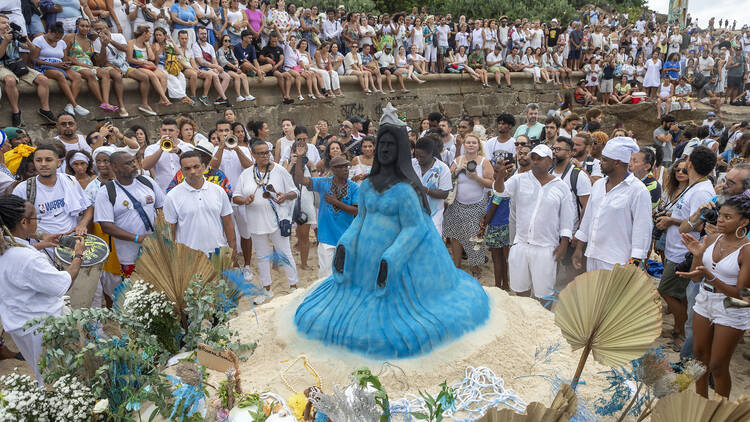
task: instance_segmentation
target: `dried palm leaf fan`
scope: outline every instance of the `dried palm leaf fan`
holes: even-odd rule
[[[130,279],[143,280],[151,284],[156,290],[164,292],[171,301],[175,303],[175,311],[184,318],[184,293],[195,276],[205,284],[218,279],[219,274],[203,252],[190,248],[185,245],[173,241],[170,228],[162,216],[158,216],[154,223],[155,232],[143,242],[141,254],[137,259],[135,265],[136,269]]]
[[[750,397],[745,396],[736,401],[727,401],[724,397],[720,400],[709,400],[692,391],[687,390],[682,392],[671,394],[659,400],[655,406],[651,418],[651,422],[745,422],[750,420]]]
[[[620,366],[643,355],[660,335],[662,323],[659,295],[648,275],[643,271],[632,265],[624,266],[616,265],[611,271],[601,270],[582,274],[561,291],[555,310],[555,322],[574,351],[583,348],[582,356],[570,386],[575,389],[589,353],[593,353],[594,359],[605,366]]]
[[[538,402],[532,402],[527,406],[525,414],[519,414],[508,408],[500,410],[493,408],[489,410],[478,422],[568,422],[577,412],[578,399],[575,393],[569,385],[563,383],[549,408]]]

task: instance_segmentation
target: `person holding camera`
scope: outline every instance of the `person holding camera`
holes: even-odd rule
[[[472,269],[472,275],[478,278],[481,273],[480,266],[484,264],[485,254],[484,245],[480,244],[479,250],[474,249],[475,243],[469,240],[479,232],[480,223],[486,211],[488,200],[487,192],[493,185],[493,169],[489,160],[484,157],[482,145],[478,137],[473,133],[468,133],[464,136],[463,145],[465,153],[454,160],[450,168],[455,181],[454,193],[448,197],[449,204],[446,210],[443,228],[443,235],[448,238],[453,260],[456,267],[460,268],[462,249],[466,252],[468,259],[468,264]]]
[[[22,125],[21,111],[19,107],[19,96],[18,83],[22,81],[30,86],[35,86],[40,103],[39,114],[51,123],[55,123],[55,117],[49,107],[49,82],[48,78],[36,70],[26,66],[20,55],[20,48],[28,49],[32,58],[39,56],[40,49],[29,40],[27,36],[23,35],[19,26],[10,22],[8,16],[0,13],[0,81],[2,81],[7,98],[10,105],[12,116],[12,126],[18,127]]]
[[[601,170],[606,176],[593,183],[590,196],[578,230],[575,235],[578,242],[576,250],[572,258],[574,268],[579,269],[583,268],[583,256],[587,257],[585,267],[587,271],[602,269],[610,270],[617,264],[624,265],[630,262],[638,264],[645,259],[651,244],[651,226],[652,216],[650,195],[645,185],[627,169],[632,155],[640,150],[634,139],[622,136],[609,140],[602,151],[601,158]]]
[[[703,205],[716,195],[712,182],[706,177],[711,173],[715,166],[717,158],[716,154],[706,147],[700,145],[693,150],[687,160],[688,179],[689,185],[674,202],[669,212],[658,217],[655,222],[656,229],[666,230],[666,238],[664,270],[658,289],[660,294],[667,304],[675,319],[674,328],[670,334],[673,339],[673,350],[679,350],[685,341],[685,325],[687,318],[687,289],[689,280],[677,274],[680,264],[689,266],[689,259],[686,263],[686,256],[689,251],[682,242],[682,237],[679,226]],[[689,230],[694,237],[699,237],[698,228],[694,227]],[[689,267],[681,270],[687,271]]]
[[[696,359],[710,369],[696,381],[696,393],[708,398],[708,382],[709,374],[713,377],[715,394],[729,398],[731,390],[731,377],[729,369],[731,358],[745,330],[750,329],[750,308],[726,308],[723,302],[726,297],[740,298],[740,291],[748,286],[750,278],[750,248],[745,247],[750,241],[747,236],[750,225],[750,193],[745,192],[728,198],[719,208],[714,233],[709,235],[701,242],[693,235],[685,232],[681,236],[682,243],[693,255],[689,269],[678,272],[679,276],[689,278],[696,283],[701,283],[694,305],[693,334],[694,339],[693,350]]]
[[[256,262],[262,285],[272,298],[270,269],[273,250],[289,261],[284,266],[290,289],[295,289],[298,281],[296,266],[291,250],[289,239],[291,232],[291,207],[287,205],[297,198],[299,193],[289,172],[283,166],[271,162],[271,153],[268,143],[258,139],[250,146],[254,162],[253,166],[244,170],[235,184],[233,203],[238,205],[238,217],[244,221],[240,226],[240,236],[245,239],[252,239],[252,244],[256,251]],[[266,296],[258,296],[254,299],[256,304],[264,303]]]
[[[42,351],[42,332],[36,332],[36,327],[24,329],[25,324],[31,319],[62,315],[65,305],[62,297],[72,286],[76,279],[83,261],[84,241],[79,237],[75,242],[71,264],[64,270],[58,271],[45,255],[29,244],[28,238],[36,238],[38,218],[35,205],[16,195],[2,195],[0,199],[0,229],[4,233],[0,238],[0,288],[3,293],[0,297],[0,316],[4,328],[12,337],[16,346],[33,371],[40,387],[45,386],[38,367],[38,361]],[[55,247],[60,237],[59,235],[46,235],[38,245],[46,244]]]
[[[300,193],[300,199],[295,204],[295,209],[293,213],[293,221],[297,226],[298,249],[300,253],[300,268],[305,270],[309,269],[307,262],[310,244],[309,237],[310,226],[317,224],[313,192],[305,186],[301,186],[297,182]],[[309,144],[309,135],[305,126],[296,126],[293,131],[295,139],[294,143],[284,148],[284,152],[280,156],[282,166],[293,175],[297,164],[297,155],[302,152],[302,164],[305,177],[312,177],[312,171],[320,160],[319,152],[313,145]]]
[[[515,238],[509,252],[508,261],[510,288],[520,296],[529,296],[533,287],[534,297],[541,298],[553,294],[558,262],[565,256],[573,233],[575,214],[570,188],[559,178],[548,172],[554,161],[553,151],[547,146],[540,143],[531,150],[531,171],[514,175],[506,181],[506,176],[513,167],[513,162],[506,161],[506,166],[496,166],[500,172],[494,183],[494,196],[510,197],[517,212],[515,217],[516,229]]]
[[[358,213],[358,200],[359,186],[353,181],[348,179],[349,169],[349,162],[342,156],[332,158],[329,165],[333,175],[326,177],[309,177],[309,172],[306,164],[309,160],[306,152],[313,148],[298,141],[295,145],[296,151],[293,157],[294,182],[311,192],[317,192],[322,198],[319,205],[318,213],[318,246],[319,278],[326,278],[332,274],[332,262],[339,239],[351,224]],[[303,126],[298,126],[295,131],[299,130]]]
[[[440,141],[430,136],[425,136],[418,139],[415,145],[414,157],[411,162],[415,172],[420,178],[424,187],[428,202],[430,206],[431,216],[437,230],[442,234],[443,230],[444,204],[447,197],[453,186],[449,167],[435,156],[434,149],[435,145]]]

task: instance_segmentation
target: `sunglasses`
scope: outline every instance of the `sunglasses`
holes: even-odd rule
[[[525,142],[514,142],[514,144],[516,147],[521,146],[525,146],[528,144]]]
[[[681,168],[683,169],[677,169],[677,172],[680,173],[687,175],[688,174],[688,170],[685,168]]]

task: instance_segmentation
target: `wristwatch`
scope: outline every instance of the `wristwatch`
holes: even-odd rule
[[[73,257],[73,259],[79,259],[83,260],[83,255],[81,254],[75,254]]]

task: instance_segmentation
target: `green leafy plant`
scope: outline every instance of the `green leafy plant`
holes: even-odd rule
[[[358,385],[364,389],[371,387],[375,389],[375,400],[378,406],[382,409],[383,413],[379,420],[382,422],[388,422],[390,419],[390,407],[388,395],[385,389],[382,385],[378,377],[372,373],[370,369],[366,367],[359,367],[353,374]]]
[[[441,422],[443,419],[443,413],[447,410],[453,408],[455,401],[455,394],[452,388],[448,386],[446,381],[440,384],[441,390],[435,398],[428,393],[420,390],[419,394],[425,402],[425,406],[427,409],[427,413],[417,412],[411,413],[415,418],[432,422]]]

